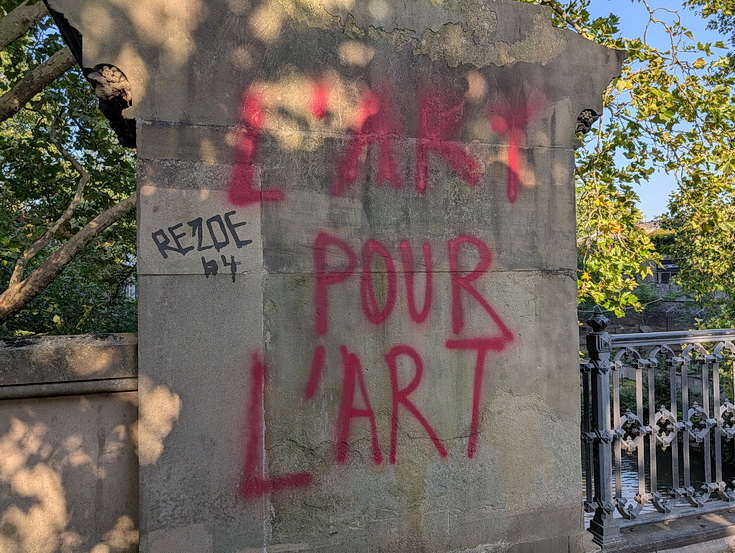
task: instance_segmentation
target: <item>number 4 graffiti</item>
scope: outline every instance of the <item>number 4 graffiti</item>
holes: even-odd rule
[[[216,276],[219,271],[219,266],[217,260],[214,259],[208,260],[205,257],[201,257],[205,277]],[[237,271],[237,266],[243,263],[235,261],[234,256],[230,256],[229,262],[225,255],[220,255],[224,267],[229,267],[233,283],[235,279]]]

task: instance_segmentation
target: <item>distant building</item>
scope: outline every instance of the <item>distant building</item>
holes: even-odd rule
[[[679,273],[680,269],[675,260],[662,253],[662,259],[660,264],[655,263],[651,263],[652,275],[646,279],[646,281],[666,285],[672,284],[672,278]],[[657,220],[643,222],[637,226],[642,229],[649,235],[660,232],[666,232],[662,228]]]
[[[657,284],[671,284],[671,278],[677,274],[680,269],[674,260],[664,256],[661,262],[661,265],[655,264],[652,266],[653,271],[652,280]]]

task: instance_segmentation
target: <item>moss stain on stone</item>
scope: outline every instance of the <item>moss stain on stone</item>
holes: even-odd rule
[[[318,0],[275,0],[292,19],[316,28],[340,30],[349,37],[361,38],[368,37],[376,41],[385,40],[397,51],[410,45],[415,55],[428,55],[432,61],[443,61],[453,68],[465,63],[480,68],[491,65],[500,66],[522,62],[546,65],[566,49],[566,37],[551,25],[551,18],[546,8],[533,15],[532,24],[523,38],[514,42],[491,39],[499,26],[498,14],[485,4],[467,0],[433,1],[424,4],[423,29],[399,28],[401,14],[394,14],[393,21],[398,21],[394,27],[387,28],[375,21],[367,24],[368,16],[356,12],[332,13]]]
[[[522,40],[512,43],[501,41],[491,42],[489,38],[491,31],[498,24],[487,26],[487,14],[485,20],[468,18],[473,23],[466,26],[456,23],[445,23],[438,32],[427,30],[422,34],[420,47],[414,50],[414,54],[426,54],[434,61],[444,60],[452,68],[464,63],[473,65],[479,68],[491,65],[501,66],[513,63],[522,62],[546,65],[566,49],[566,40],[563,35],[553,28],[549,19],[541,12],[533,17],[533,27],[530,33]]]

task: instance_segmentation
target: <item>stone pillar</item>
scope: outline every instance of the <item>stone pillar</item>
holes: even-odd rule
[[[246,1],[70,2],[75,8],[58,7],[84,35],[85,63],[115,63],[130,79],[138,122],[141,433],[140,509],[141,551],[203,553],[272,551],[367,552],[444,552],[509,546],[511,551],[579,551],[582,532],[580,487],[573,158],[576,118],[585,108],[600,113],[602,91],[619,69],[622,55],[552,26],[548,9],[514,2]]]

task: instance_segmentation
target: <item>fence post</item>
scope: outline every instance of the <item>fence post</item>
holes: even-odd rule
[[[586,336],[586,344],[590,360],[592,397],[591,406],[592,413],[591,422],[593,438],[593,463],[594,493],[593,502],[595,509],[589,530],[593,535],[593,541],[603,547],[624,541],[613,518],[615,507],[612,488],[612,450],[611,446],[614,436],[611,426],[610,387],[610,357],[612,349],[612,336],[605,330],[609,322],[599,306],[595,306],[593,316],[586,322],[593,331]]]

